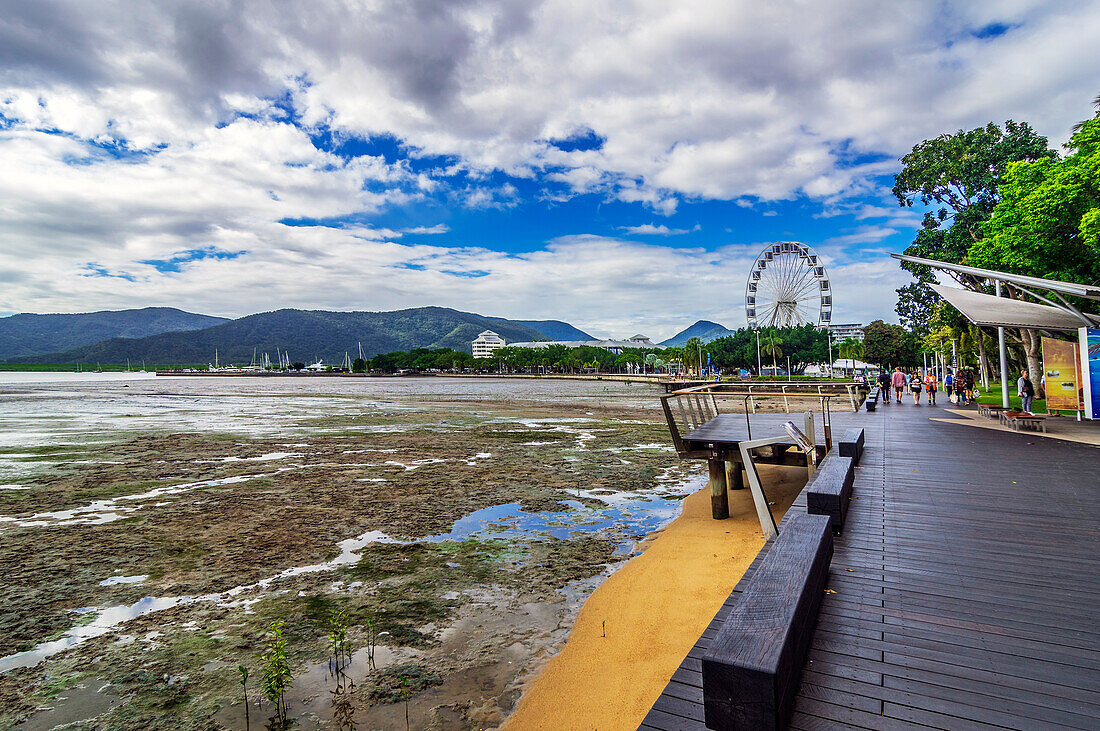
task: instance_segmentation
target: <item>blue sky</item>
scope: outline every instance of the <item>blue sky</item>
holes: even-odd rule
[[[908,281],[888,255],[910,243],[920,212],[898,208],[889,191],[899,157],[922,139],[991,121],[1026,120],[1059,145],[1096,95],[1100,8],[1096,2],[936,3],[819,2],[811,6],[729,2],[651,3],[469,0],[462,2],[327,3],[300,10],[262,2],[118,5],[65,2],[15,4],[0,19],[0,269],[0,312],[58,312],[163,305],[230,317],[281,307],[382,310],[431,305],[526,319],[564,319],[596,334],[667,336],[702,317],[735,327],[744,323],[744,278],[757,251],[771,241],[794,239],[814,246],[830,269],[837,322],[893,319],[894,289]]]

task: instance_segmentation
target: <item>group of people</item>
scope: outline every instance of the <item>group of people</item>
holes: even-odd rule
[[[885,403],[889,403],[889,394],[893,389],[896,403],[902,403],[903,394],[908,393],[912,396],[914,405],[919,405],[923,393],[927,392],[928,403],[935,406],[940,384],[937,375],[930,371],[923,378],[918,370],[906,373],[896,366],[892,374],[884,371],[878,380],[885,396]],[[943,387],[949,399],[954,395],[957,403],[963,405],[974,402],[974,388],[975,378],[973,372],[967,369],[953,375],[950,371],[944,376]]]
[[[902,403],[903,394],[907,392],[911,394],[915,405],[920,405],[921,394],[927,390],[929,405],[935,405],[939,384],[937,376],[931,370],[923,379],[918,370],[908,373],[903,372],[900,367],[895,367],[893,374],[884,371],[878,380],[884,395],[884,403],[890,403],[890,390],[894,390],[896,403]],[[975,402],[975,373],[969,369],[963,369],[956,375],[949,371],[944,375],[943,386],[949,400],[954,395],[956,404],[963,406]],[[1035,395],[1035,389],[1027,370],[1023,370],[1017,382],[1017,391],[1022,403],[1022,411],[1030,414],[1032,402]]]
[[[930,371],[923,379],[919,371],[914,371],[908,374],[902,371],[900,367],[895,367],[895,371],[891,374],[884,371],[880,377],[879,382],[885,396],[885,403],[889,403],[889,394],[892,388],[894,390],[896,403],[902,403],[903,394],[908,391],[912,396],[914,405],[919,405],[922,393],[927,391],[929,404],[935,405],[939,388],[938,377]]]

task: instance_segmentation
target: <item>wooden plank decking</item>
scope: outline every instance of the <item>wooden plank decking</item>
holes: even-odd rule
[[[790,726],[807,731],[836,728],[896,729],[1047,728],[1100,729],[1100,451],[1097,447],[929,420],[944,413],[937,408],[890,405],[871,413],[837,415],[835,427],[861,426],[866,429],[865,454],[857,475],[844,534],[836,539],[830,577]],[[699,658],[719,624],[715,619],[685,659],[640,728],[685,731],[704,728]],[[742,586],[767,550],[767,545],[742,581]],[[803,493],[791,511],[805,510]],[[737,595],[736,590],[720,614],[722,618]]]

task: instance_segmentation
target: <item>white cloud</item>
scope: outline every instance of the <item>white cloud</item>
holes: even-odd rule
[[[690,233],[693,229],[682,229],[670,228],[664,225],[642,224],[643,225],[619,227],[628,234],[639,235],[672,236]]]
[[[825,240],[824,244],[831,244],[843,246],[858,244],[875,243],[897,233],[896,229],[880,226],[861,226],[851,233],[832,237]]]
[[[499,173],[536,183],[548,203],[584,193],[670,216],[687,203],[718,198],[747,206],[807,196],[860,224],[824,242],[836,251],[836,271],[882,282],[858,293],[886,313],[893,308],[890,274],[847,267],[868,266],[853,250],[920,224],[913,212],[894,209],[875,179],[894,170],[897,157],[923,138],[1008,117],[1032,122],[1055,143],[1062,142],[1096,93],[1091,49],[1100,35],[1100,3],[892,3],[828,0],[813,5],[743,2],[496,1],[426,4],[388,0],[291,6],[267,2],[110,4],[62,1],[7,4],[0,27],[0,310],[61,310],[165,302],[234,315],[279,305],[396,307],[439,302],[525,316],[570,317],[594,329],[661,331],[707,302],[739,319],[737,260],[719,267],[707,253],[580,237],[516,256],[487,251],[479,241],[443,241],[438,248],[398,245],[399,232],[368,223],[376,213],[429,198],[490,213],[515,208],[523,194]],[[249,253],[231,260],[204,259],[168,276],[141,262],[208,247]],[[390,140],[412,160],[377,154],[348,157],[328,152],[318,138],[350,143],[374,136]],[[654,223],[624,229],[634,235],[671,235],[682,230]],[[134,278],[86,277],[88,263]],[[996,22],[1011,29],[985,37],[977,31]],[[442,224],[406,233],[449,233]],[[581,134],[600,144],[566,145]],[[286,220],[332,226],[284,226]]]
[[[444,234],[450,231],[448,225],[440,223],[429,227],[425,226],[421,226],[405,229],[402,232],[407,234],[432,235]]]

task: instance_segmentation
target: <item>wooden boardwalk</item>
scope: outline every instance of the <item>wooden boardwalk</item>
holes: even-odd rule
[[[1098,447],[929,420],[944,414],[940,408],[882,405],[876,412],[836,415],[833,429],[862,425],[867,437],[862,467],[858,468],[845,533],[836,540],[828,590],[823,602],[790,727],[803,730],[846,729],[1100,728],[1100,451]],[[685,731],[704,729],[700,667],[702,654],[719,626],[716,618],[691,651],[640,728]],[[805,510],[803,494],[790,512]],[[767,550],[767,545],[746,575],[743,584]],[[720,614],[737,598],[736,590]]]

